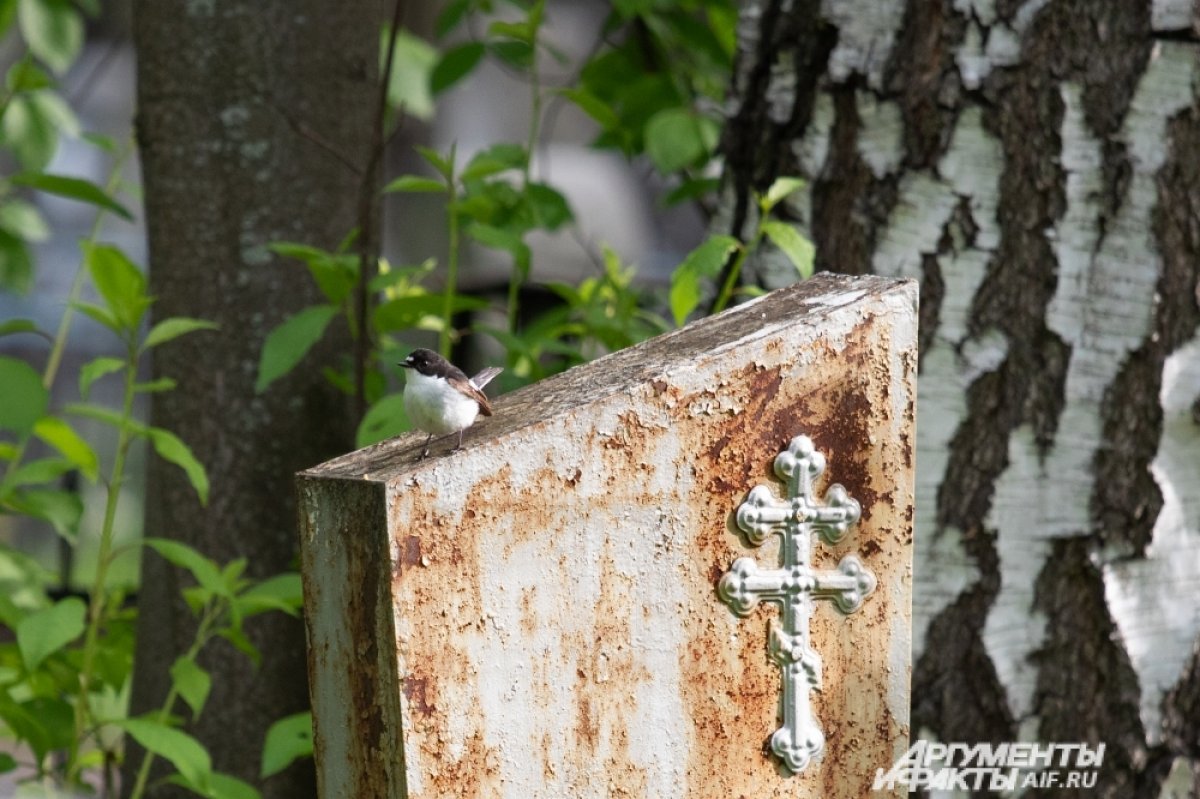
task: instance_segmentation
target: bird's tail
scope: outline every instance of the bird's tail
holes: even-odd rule
[[[481,390],[499,374],[504,370],[498,367],[488,367],[483,369],[469,380],[476,388]]]

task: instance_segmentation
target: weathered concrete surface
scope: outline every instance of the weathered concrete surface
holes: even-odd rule
[[[879,278],[819,277],[497,399],[495,416],[470,429],[464,451],[415,462],[423,435],[404,436],[334,460],[300,475],[302,546],[319,775],[324,799],[384,797],[860,797],[869,794],[876,768],[887,768],[908,746],[916,319],[916,284]],[[793,776],[765,748],[777,725],[781,676],[767,654],[767,624],[779,611],[769,603],[741,620],[717,597],[716,581],[741,554],[770,565],[775,541],[753,549],[735,528],[732,514],[754,485],[774,482],[771,461],[799,433],[809,435],[830,462],[818,490],[838,481],[863,505],[862,519],[838,545],[815,547],[814,567],[828,569],[852,551],[877,575],[880,585],[854,616],[820,602],[812,620],[812,643],[824,659],[823,689],[812,701],[828,740],[822,760]]]

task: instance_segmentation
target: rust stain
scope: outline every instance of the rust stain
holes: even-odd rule
[[[410,535],[403,538],[404,543],[400,555],[401,564],[406,567],[411,567],[419,565],[421,561],[421,542],[419,537]]]
[[[427,701],[427,695],[429,679],[410,675],[403,678],[403,693],[410,703],[409,707],[424,717],[428,717],[435,712],[434,706]]]

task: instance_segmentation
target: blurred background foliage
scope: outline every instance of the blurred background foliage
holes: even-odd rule
[[[263,341],[256,391],[271,392],[274,381],[296,368],[318,369],[360,409],[357,444],[368,444],[407,430],[395,364],[414,345],[434,346],[469,370],[483,362],[503,364],[502,392],[627,346],[756,292],[740,280],[740,266],[757,247],[776,247],[805,277],[812,269],[812,245],[770,214],[801,183],[783,178],[760,197],[758,229],[744,241],[727,235],[706,236],[718,204],[723,104],[735,57],[737,5],[733,0],[625,0],[578,2],[456,0],[410,6],[404,25],[381,24],[381,177],[361,224],[332,251],[305,241],[275,242],[269,248],[318,285],[323,301],[290,317]],[[176,388],[170,375],[150,379],[147,358],[152,349],[181,336],[205,336],[214,325],[188,316],[157,319],[147,284],[133,107],[129,7],[100,0],[0,0],[0,492],[0,777],[19,795],[53,795],[63,787],[115,796],[126,734],[147,750],[124,794],[142,795],[154,757],[171,763],[169,780],[199,796],[258,797],[251,783],[216,771],[203,745],[179,728],[202,711],[213,680],[196,658],[218,636],[257,658],[241,624],[253,614],[299,612],[301,585],[292,571],[259,582],[244,579],[245,561],[217,563],[179,542],[142,537],[142,494],[148,450],[183,471],[202,503],[210,490],[205,467],[174,432],[147,424],[150,398]],[[171,666],[171,689],[158,710],[132,718],[128,714],[140,545],[193,575],[185,598],[197,621],[196,641]],[[307,714],[285,717],[266,737],[261,777],[269,776],[312,749]],[[359,342],[336,363],[310,363],[313,344],[340,324]],[[360,238],[375,217],[383,221],[378,247]],[[336,143],[317,142],[339,158]]]

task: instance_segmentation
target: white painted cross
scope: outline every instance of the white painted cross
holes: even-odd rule
[[[769,647],[772,659],[781,667],[782,683],[783,724],[771,737],[771,748],[793,772],[800,772],[824,749],[825,737],[812,711],[808,693],[821,685],[821,657],[809,644],[809,623],[816,598],[833,600],[842,613],[855,612],[876,586],[876,576],[852,553],[841,560],[836,571],[818,571],[811,567],[812,534],[817,533],[828,543],[838,543],[861,515],[860,504],[840,485],[830,486],[823,506],[814,499],[813,482],[825,469],[825,459],[807,436],[798,436],[774,460],[775,473],[787,483],[787,500],[776,500],[768,486],[757,485],[737,511],[737,524],[753,545],[760,546],[772,532],[781,535],[781,568],[763,571],[751,557],[738,558],[719,583],[718,593],[740,617],[748,615],[762,599],[782,605],[781,624],[772,624]]]

